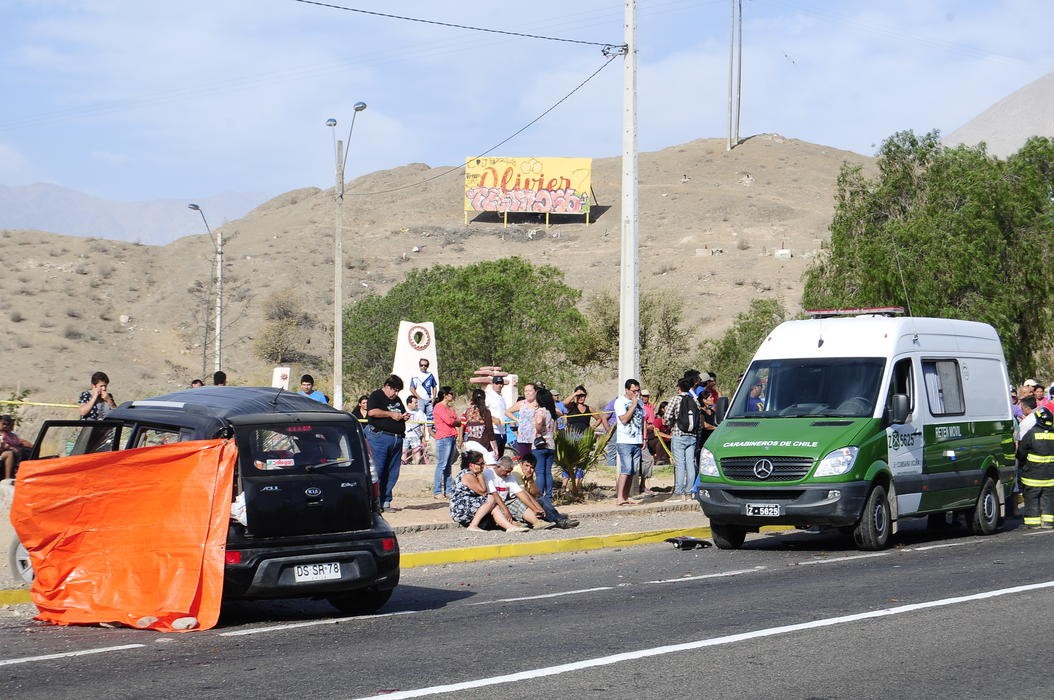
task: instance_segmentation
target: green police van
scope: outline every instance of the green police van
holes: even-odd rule
[[[709,519],[715,544],[724,549],[739,548],[747,534],[767,525],[837,528],[851,534],[860,549],[884,549],[902,517],[928,516],[942,523],[948,513],[965,514],[976,534],[991,534],[1000,525],[1014,481],[1013,430],[1006,364],[998,335],[990,325],[970,321],[899,316],[900,309],[871,309],[851,312],[813,312],[813,318],[782,323],[761,343],[721,423],[701,449],[696,497]]]

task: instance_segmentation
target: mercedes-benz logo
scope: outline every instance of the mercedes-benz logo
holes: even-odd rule
[[[768,459],[761,459],[756,461],[753,468],[754,475],[759,479],[765,479],[771,476],[774,471],[774,465],[772,461]]]

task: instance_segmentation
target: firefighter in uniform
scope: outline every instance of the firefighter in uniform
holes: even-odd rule
[[[1048,407],[1040,407],[1035,411],[1036,419],[1035,426],[1025,434],[1020,443],[1020,452],[1026,456],[1021,469],[1021,482],[1024,500],[1024,524],[1029,530],[1041,527],[1054,529],[1054,415]]]

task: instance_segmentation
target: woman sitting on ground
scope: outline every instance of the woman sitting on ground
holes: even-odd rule
[[[455,479],[450,499],[450,512],[453,520],[471,531],[482,531],[481,523],[493,521],[499,527],[508,532],[519,532],[527,529],[516,524],[504,503],[497,495],[488,494],[483,474],[485,467],[483,453],[467,450],[462,457],[461,471]]]

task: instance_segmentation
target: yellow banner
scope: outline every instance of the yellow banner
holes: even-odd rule
[[[464,207],[466,212],[522,212],[568,214],[585,214],[589,212],[591,185],[591,158],[515,158],[485,157],[466,159]]]

